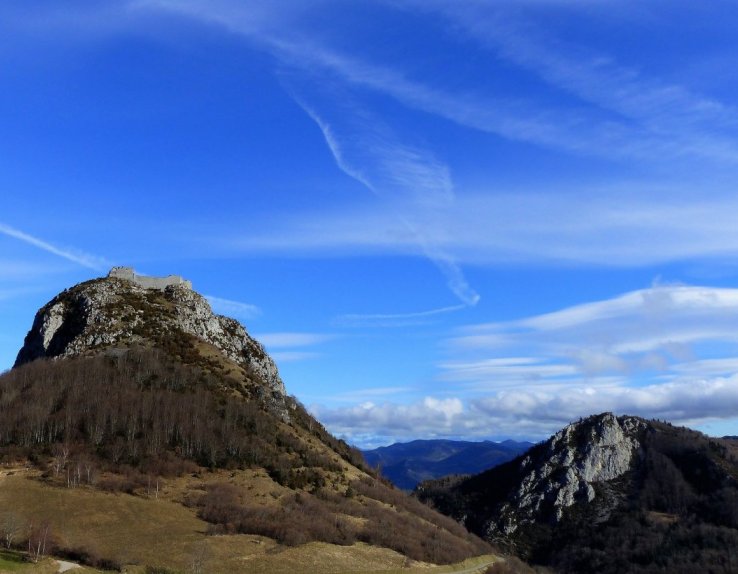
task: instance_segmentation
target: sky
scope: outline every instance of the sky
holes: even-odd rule
[[[0,371],[11,367],[37,309],[63,289],[125,264],[146,275],[182,274],[221,313],[238,318],[274,357],[287,387],[329,430],[363,448],[419,438],[542,439],[574,419],[605,411],[669,420],[717,435],[738,434],[738,79],[738,11],[734,2],[531,0],[167,0],[47,1],[5,0],[0,12]]]

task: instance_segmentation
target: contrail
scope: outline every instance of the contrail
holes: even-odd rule
[[[427,239],[420,229],[405,217],[400,216],[403,223],[416,237],[427,258],[434,263],[446,278],[448,287],[463,304],[459,308],[476,305],[480,297],[467,282],[460,268],[450,255],[444,252]],[[429,181],[433,181],[433,187],[424,199],[431,208],[438,208],[453,201],[453,194],[450,188],[450,181],[437,182],[426,173],[421,173],[424,166],[408,165],[402,173],[398,173],[398,161],[385,162],[383,158],[379,158],[380,164],[391,173],[383,175],[395,185],[400,181],[407,188],[413,181],[417,183],[413,190],[413,195],[418,196],[418,189],[427,191]],[[329,124],[309,105],[291,90],[289,90],[294,100],[319,127],[339,169],[363,185],[377,196],[386,198],[387,194],[364,172],[350,164],[336,134]],[[407,150],[398,144],[398,157],[418,158],[418,154]],[[364,152],[377,154],[377,146]],[[426,171],[431,171],[438,166],[431,164]],[[384,153],[392,153],[392,149],[382,148]],[[449,309],[444,307],[443,312]]]
[[[78,252],[74,252],[57,247],[41,239],[35,237],[5,224],[0,223],[0,233],[24,242],[85,267],[98,271],[102,270],[106,265],[106,259],[92,255]]]

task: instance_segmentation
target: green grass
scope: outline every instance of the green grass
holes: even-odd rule
[[[16,551],[2,549],[0,552],[0,573],[45,574],[51,574],[56,572],[56,564],[49,559],[46,559],[36,564],[25,561],[23,554]]]
[[[14,572],[22,570],[26,565],[22,557],[19,553],[6,550],[0,550],[0,571]]]

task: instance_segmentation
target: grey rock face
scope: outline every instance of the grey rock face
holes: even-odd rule
[[[639,432],[647,427],[645,421],[632,417],[616,417],[609,412],[566,427],[557,433],[546,443],[543,455],[538,454],[535,459],[527,455],[521,462],[522,481],[510,501],[503,505],[498,515],[499,519],[490,523],[488,527],[488,534],[491,538],[498,534],[511,534],[522,524],[533,522],[545,514],[554,522],[559,522],[565,509],[580,501],[591,502],[596,496],[594,484],[615,479],[629,470],[640,445]]]
[[[275,364],[259,342],[250,337],[242,325],[233,319],[214,314],[206,299],[185,285],[171,285],[163,289],[148,289],[135,282],[115,277],[109,277],[83,283],[61,293],[37,312],[33,324],[16,359],[16,366],[43,357],[69,357],[87,354],[113,347],[179,341],[189,335],[214,348],[228,360],[236,364],[262,383],[263,389],[258,392],[283,418],[289,418],[285,388]]]

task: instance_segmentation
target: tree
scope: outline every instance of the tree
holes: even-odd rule
[[[18,516],[11,512],[8,512],[3,515],[2,522],[0,522],[0,535],[2,535],[3,543],[7,549],[11,548],[14,541],[22,528],[22,522]]]
[[[49,522],[45,520],[35,526],[30,524],[28,539],[28,552],[29,556],[34,563],[38,563],[45,555],[51,538],[51,526]]]
[[[207,545],[203,540],[194,545],[193,551],[190,557],[188,573],[193,574],[204,574],[206,571],[208,561],[210,557],[210,551]]]

